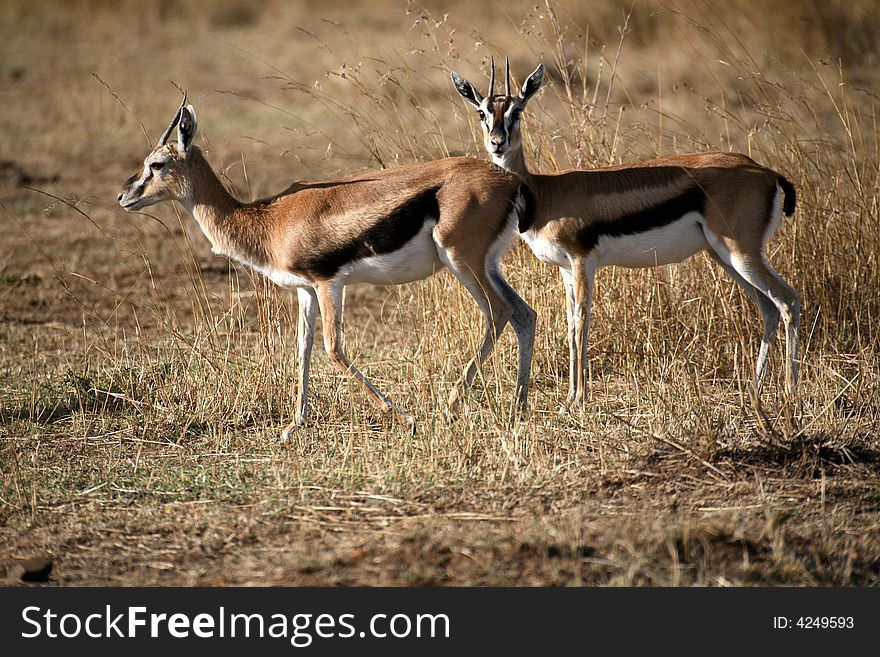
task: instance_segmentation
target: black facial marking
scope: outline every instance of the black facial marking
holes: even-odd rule
[[[495,107],[494,114],[494,121],[495,127],[503,127],[504,121],[505,105],[500,103]]]
[[[578,242],[588,252],[595,248],[601,236],[606,235],[614,237],[636,234],[665,226],[679,219],[684,215],[694,211],[703,213],[706,205],[706,193],[698,187],[691,187],[676,196],[657,204],[629,213],[619,215],[608,220],[592,224],[582,229],[578,235]]]
[[[386,217],[372,225],[363,233],[327,252],[316,255],[312,258],[294,263],[293,267],[315,277],[330,278],[344,265],[364,258],[391,253],[400,249],[420,231],[427,219],[439,219],[439,206],[436,195],[438,189],[429,189],[409,199],[390,213]]]

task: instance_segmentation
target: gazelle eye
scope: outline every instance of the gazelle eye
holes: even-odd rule
[[[156,171],[160,170],[164,168],[166,163],[162,161],[157,161],[150,163],[150,165],[149,165],[152,170]]]
[[[486,116],[483,110],[478,110],[478,114],[480,118],[480,120],[485,120]]]

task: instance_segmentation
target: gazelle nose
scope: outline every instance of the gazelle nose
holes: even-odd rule
[[[117,202],[120,202],[122,200],[123,194],[124,193],[119,193],[117,197]]]

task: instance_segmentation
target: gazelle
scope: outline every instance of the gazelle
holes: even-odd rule
[[[607,265],[641,268],[676,263],[704,250],[757,302],[765,323],[756,366],[756,391],[760,391],[767,364],[769,348],[781,317],[786,327],[786,390],[793,397],[797,386],[800,297],[770,266],[765,255],[767,243],[780,223],[781,215],[792,216],[796,206],[795,188],[785,177],[741,154],[716,152],[680,155],[626,165],[588,170],[575,170],[554,174],[534,174],[528,170],[523,153],[520,116],[531,98],[540,90],[544,76],[543,63],[527,78],[518,96],[511,93],[509,61],[506,63],[506,91],[496,96],[494,60],[488,95],[484,98],[471,83],[452,72],[452,80],[459,94],[477,108],[487,150],[493,162],[521,177],[535,196],[535,218],[521,236],[539,259],[559,267],[565,284],[570,358],[569,400],[582,405],[586,391],[586,351],[595,271]]]
[[[355,379],[382,413],[392,413],[412,426],[412,418],[396,410],[392,403],[343,353],[341,332],[342,290],[349,283],[399,284],[426,278],[446,266],[476,300],[486,320],[485,336],[479,353],[469,364],[449,399],[454,409],[462,390],[472,384],[479,365],[487,358],[505,325],[510,321],[518,338],[519,354],[516,401],[520,410],[526,407],[535,328],[535,313],[502,277],[499,262],[518,226],[522,231],[530,221],[530,197],[519,179],[488,162],[470,158],[453,158],[362,174],[348,179],[317,182],[296,182],[276,196],[250,203],[238,202],[224,187],[193,140],[197,127],[195,110],[184,100],[154,149],[146,156],[142,169],[125,182],[117,202],[129,212],[163,201],[176,199],[192,214],[212,245],[212,250],[262,272],[279,286],[298,289],[298,389],[294,419],[282,432],[283,441],[306,420],[309,367],[318,307],[323,320],[324,347],[332,363]],[[179,133],[176,142],[168,140],[176,125]]]

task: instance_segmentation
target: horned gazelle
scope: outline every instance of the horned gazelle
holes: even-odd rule
[[[477,108],[487,149],[494,163],[518,175],[532,190],[536,204],[534,221],[520,235],[539,259],[559,267],[565,284],[570,358],[569,400],[581,405],[587,388],[586,351],[595,270],[606,265],[642,268],[679,262],[704,249],[757,302],[763,315],[764,329],[756,366],[756,388],[759,392],[766,369],[769,349],[781,316],[786,328],[786,390],[791,397],[796,393],[798,370],[799,295],[772,268],[765,257],[766,245],[780,223],[781,215],[791,216],[795,208],[795,188],[785,177],[741,154],[716,152],[682,155],[607,168],[568,171],[557,174],[534,174],[528,170],[523,153],[520,119],[525,106],[542,86],[544,71],[543,63],[527,78],[518,96],[511,93],[509,61],[507,62],[505,94],[494,94],[495,74],[493,61],[489,90],[485,99],[471,83],[452,72],[451,76],[458,93]]]
[[[517,334],[519,352],[516,401],[520,410],[526,406],[535,328],[535,313],[507,283],[498,265],[518,226],[522,231],[530,222],[530,197],[517,177],[485,161],[469,158],[454,158],[366,173],[348,179],[318,182],[296,182],[276,196],[251,203],[241,203],[228,193],[193,140],[197,127],[195,112],[185,99],[140,171],[125,182],[117,201],[129,212],[166,200],[177,200],[193,215],[215,251],[256,269],[280,286],[298,289],[298,391],[294,419],[282,432],[283,441],[306,419],[309,369],[317,307],[322,315],[324,346],[333,364],[354,378],[383,413],[393,413],[412,426],[412,418],[399,412],[342,352],[341,309],[343,287],[350,283],[398,284],[423,279],[447,266],[474,298],[487,319],[483,345],[450,395],[450,405],[455,407],[463,388],[468,387],[508,321]],[[177,141],[167,141],[175,126],[179,127]]]

